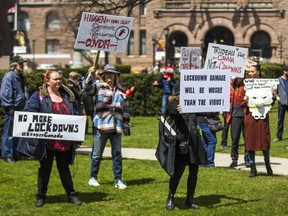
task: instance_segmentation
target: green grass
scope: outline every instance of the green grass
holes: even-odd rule
[[[124,190],[114,189],[111,158],[106,158],[102,161],[99,177],[100,187],[96,188],[88,186],[90,163],[89,155],[77,155],[75,164],[71,167],[75,188],[79,193],[79,198],[83,201],[83,206],[74,206],[66,202],[67,198],[61,184],[55,163],[52,171],[47,194],[47,204],[42,208],[35,208],[33,204],[37,187],[37,180],[38,162],[34,160],[24,160],[10,165],[0,159],[0,215],[24,215],[48,215],[121,215],[129,216],[152,215],[221,215],[288,215],[287,197],[288,186],[287,182],[288,177],[276,175],[268,176],[260,173],[257,178],[250,179],[248,171],[243,171],[226,168],[200,168],[198,182],[194,201],[202,208],[198,211],[186,209],[184,205],[186,192],[187,169],[181,180],[175,197],[176,209],[170,212],[165,210],[165,202],[168,190],[168,184],[169,178],[161,168],[157,161],[123,159],[123,179],[128,183],[128,188]],[[158,120],[154,117],[132,117],[131,121],[132,125],[132,135],[128,137],[123,136],[123,147],[140,148],[156,148],[158,141]],[[271,156],[287,157],[287,137],[285,128],[283,141],[271,144]],[[277,112],[274,108],[270,114],[272,140],[275,136],[277,127]],[[221,132],[217,133],[218,139],[217,152],[230,153],[230,149],[220,150]],[[91,146],[93,137],[89,133],[83,145]],[[239,153],[243,152],[242,146]]]
[[[33,160],[24,160],[15,164],[7,164],[1,160],[0,163],[1,168],[0,191],[0,211],[1,215],[9,216],[14,215],[28,216],[35,215],[79,215],[131,215],[135,216],[148,215],[216,215],[288,215],[287,197],[288,185],[287,183],[288,177],[280,176],[268,176],[260,174],[257,178],[251,179],[248,178],[248,172],[225,168],[200,168],[198,178],[198,182],[195,197],[195,202],[202,208],[198,211],[186,209],[184,205],[186,192],[187,168],[181,180],[175,198],[176,209],[171,212],[166,211],[165,206],[165,202],[168,190],[168,182],[169,178],[160,167],[157,161],[152,161],[125,159],[123,162],[124,165],[123,176],[128,185],[128,189],[122,190],[116,189],[113,185],[113,177],[111,169],[111,161],[109,157],[102,161],[99,177],[100,187],[90,187],[87,183],[89,178],[90,160],[88,155],[77,155],[76,163],[71,169],[74,174],[74,182],[75,188],[79,193],[79,198],[83,201],[83,206],[77,206],[67,203],[67,198],[61,184],[55,164],[53,168],[47,195],[47,203],[41,208],[35,208],[33,204],[37,187],[36,181],[37,177],[38,162]]]

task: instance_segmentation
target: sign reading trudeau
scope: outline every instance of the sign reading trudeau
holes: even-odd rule
[[[29,138],[46,139],[61,140],[80,141],[84,141],[85,136],[86,116],[67,115],[53,114],[42,113],[28,112],[24,112],[16,111],[14,115],[13,137],[22,137]]]
[[[116,16],[101,14],[83,12],[74,48],[76,49],[93,50],[106,51],[125,52],[130,34],[133,22],[133,17]]]
[[[180,105],[182,113],[193,113],[210,112],[229,111],[230,103],[230,75],[224,70],[207,70],[196,69],[192,70],[181,70],[180,76]]]
[[[230,75],[233,76],[243,78],[245,73],[246,63],[248,53],[248,49],[239,47],[225,45],[219,44],[209,43],[205,62],[204,69],[227,70],[228,74],[230,70]]]

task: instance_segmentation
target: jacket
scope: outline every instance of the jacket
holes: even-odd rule
[[[24,107],[26,102],[29,97],[28,91],[23,75],[15,71],[10,71],[3,77],[1,85],[1,94],[0,94],[2,106],[5,108],[14,108],[14,109],[19,111],[23,110]]]
[[[280,99],[279,102],[281,105],[285,105],[288,106],[288,94],[285,89],[284,81],[282,77],[282,76],[278,78],[279,82],[278,86],[277,87],[277,95]]]
[[[85,86],[85,91],[96,94],[95,102],[93,123],[95,127],[99,130],[106,132],[115,132],[119,134],[123,133],[125,129],[125,131],[130,131],[130,111],[128,103],[125,92],[119,84],[113,89],[106,83],[98,83],[94,82],[89,84]]]
[[[180,102],[176,100],[172,100],[168,103],[168,107],[169,115],[172,121],[174,121],[176,133],[177,134],[176,145],[176,150],[177,148],[181,142],[188,142],[188,149],[189,159],[188,163],[195,164],[203,164],[207,163],[207,159],[204,147],[202,143],[201,136],[199,131],[197,127],[197,118],[196,114],[192,113],[179,113],[177,109],[177,106]],[[178,159],[185,158],[181,155],[177,157],[177,150],[176,153],[176,158],[180,158]]]
[[[32,112],[49,113],[53,113],[52,102],[49,95],[46,85],[45,84],[39,88],[39,91],[33,93],[33,94],[27,102],[24,111]],[[46,156],[46,145],[47,139],[34,139],[20,138],[17,150],[22,153],[26,155],[35,157],[36,159],[41,160]],[[79,108],[76,103],[74,94],[67,86],[62,85],[59,90],[62,97],[70,112],[70,115],[80,115],[81,113]],[[71,164],[73,161],[75,156],[72,151]],[[74,148],[71,149],[75,150]]]
[[[162,77],[161,77],[158,82],[158,86],[159,88],[163,88],[163,93],[166,95],[170,95],[172,94],[172,90],[175,84],[175,81],[173,77],[172,77],[170,82],[168,82],[166,78]]]

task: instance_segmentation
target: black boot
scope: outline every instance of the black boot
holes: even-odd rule
[[[232,168],[234,168],[238,166],[237,160],[232,160],[232,162],[229,167]]]
[[[200,207],[194,203],[193,202],[193,197],[195,196],[191,195],[187,195],[185,204],[188,208],[195,209],[199,209]]]
[[[255,163],[251,165],[250,163],[251,166],[250,171],[249,179],[250,178],[258,176],[257,175],[257,171]]]
[[[166,202],[166,208],[168,211],[173,210],[175,206],[174,203],[174,194],[170,193],[169,192]]]
[[[267,175],[273,175],[273,171],[270,164],[270,160],[265,160],[265,164],[267,172]]]
[[[42,207],[45,203],[46,195],[42,193],[37,193],[36,196],[36,200],[34,204],[35,207]]]
[[[71,192],[68,196],[68,202],[69,202],[76,205],[81,205],[82,203],[77,196],[77,193],[75,192]]]

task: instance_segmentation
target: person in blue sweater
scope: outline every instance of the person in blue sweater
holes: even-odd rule
[[[174,68],[171,66],[167,66],[162,73],[163,75],[159,80],[154,82],[152,85],[163,89],[162,103],[161,112],[161,116],[165,117],[166,115],[168,99],[168,97],[172,95],[172,90],[175,84],[174,73]]]

